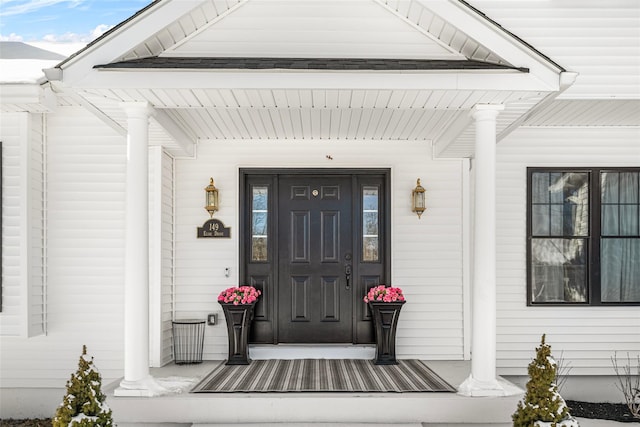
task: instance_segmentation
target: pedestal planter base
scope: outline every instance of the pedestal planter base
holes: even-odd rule
[[[401,308],[406,301],[392,302],[371,302],[370,300],[369,305],[373,319],[376,342],[376,355],[374,361],[375,365],[393,365],[398,364],[396,357],[396,332],[398,320]]]
[[[219,302],[223,309],[227,325],[228,335],[228,357],[226,365],[249,365],[251,361],[248,355],[248,340],[250,329],[252,319],[253,320],[255,304],[243,304],[235,305],[231,303],[225,303]]]

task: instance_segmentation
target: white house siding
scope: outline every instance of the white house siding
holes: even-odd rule
[[[590,375],[613,374],[610,357],[617,351],[619,356],[626,357],[627,352],[632,355],[640,353],[640,310],[636,307],[526,307],[526,168],[545,166],[570,167],[640,166],[640,128],[521,128],[498,144],[497,197],[498,250],[497,257],[497,317],[497,344],[499,373],[506,375],[524,375],[542,334],[546,334],[555,356],[562,356],[572,369],[571,375]]]
[[[3,250],[2,311],[0,315],[0,336],[33,336],[43,334],[45,326],[44,254],[44,209],[43,198],[44,178],[43,121],[42,114],[18,113],[5,113],[0,116],[0,137],[3,147],[3,213]]]
[[[239,232],[238,221],[239,167],[270,167],[391,168],[392,228],[392,284],[405,290],[408,302],[403,309],[397,339],[399,356],[432,359],[463,359],[462,226],[462,160],[432,160],[430,145],[423,142],[374,141],[294,141],[290,140],[236,141],[200,141],[196,160],[176,160],[176,249],[175,256],[176,318],[205,318],[207,313],[218,312],[221,320],[218,325],[206,327],[204,359],[222,359],[227,357],[226,329],[221,311],[216,301],[217,294],[226,287],[238,285]],[[220,210],[214,215],[231,228],[231,239],[196,239],[196,231],[209,217],[204,208],[204,188],[208,182],[212,176],[220,193]],[[427,191],[427,210],[420,219],[411,211],[410,196],[418,177]],[[226,266],[232,270],[229,279],[224,276]]]
[[[472,4],[508,30],[514,33],[568,70],[580,72],[576,84],[565,92],[561,97],[580,99],[587,97],[609,99],[607,98],[637,99],[639,94],[640,80],[640,62],[637,55],[640,50],[640,8],[637,0],[617,0],[613,2],[594,0],[540,2],[535,0],[510,1],[492,0],[469,0]]]
[[[166,153],[163,153],[162,162],[162,216],[163,220],[162,225],[162,311],[162,363],[165,364],[173,359],[172,339],[173,299],[174,283],[173,279],[174,269],[174,263],[173,259],[174,253],[174,161],[172,157]]]
[[[173,158],[163,151],[162,147],[154,146],[149,149],[149,197],[150,279],[150,363],[152,367],[162,366],[173,360],[172,347],[173,289],[173,243],[174,211],[173,164]]]
[[[337,58],[408,58],[463,59],[462,55],[437,40],[435,36],[429,36],[414,29],[404,16],[396,16],[393,10],[375,2],[339,0],[323,0],[314,2],[248,2],[238,7],[228,16],[164,52],[162,56],[176,56],[199,57],[207,56],[230,57]],[[417,6],[412,18],[420,16],[421,11]]]
[[[28,221],[29,257],[27,270],[28,274],[29,305],[28,336],[33,336],[45,333],[46,312],[45,275],[45,252],[46,248],[45,235],[45,156],[44,132],[45,116],[41,114],[30,114],[28,155],[28,183],[27,194],[29,217]]]
[[[92,115],[79,108],[61,106],[56,112],[46,116],[47,150],[47,310],[47,334],[30,338],[12,337],[0,337],[0,382],[3,388],[63,388],[69,376],[76,368],[82,345],[86,344],[105,380],[109,381],[122,375],[123,363],[123,291],[125,140]]]

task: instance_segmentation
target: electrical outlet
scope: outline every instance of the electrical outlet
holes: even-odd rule
[[[207,321],[208,325],[216,325],[217,323],[217,315],[216,313],[212,313],[207,315]]]

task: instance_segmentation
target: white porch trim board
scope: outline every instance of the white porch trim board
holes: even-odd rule
[[[149,164],[149,214],[148,218],[149,238],[149,353],[150,367],[162,367],[162,240],[161,242],[163,216],[155,213],[163,213],[162,204],[162,168],[163,150],[161,146],[152,146],[148,148]]]
[[[471,159],[463,159],[461,167],[461,201],[462,205],[461,212],[462,240],[462,269],[463,311],[463,356],[464,360],[471,360],[471,329],[472,325],[471,312],[471,288],[472,244],[471,233],[473,229],[472,222],[473,196],[471,182]]]
[[[237,71],[219,70],[175,70],[153,69],[154,79],[149,79],[145,69],[135,70],[111,68],[94,70],[73,85],[78,89],[110,89],[115,87],[123,89],[190,89],[196,87],[219,89],[290,89],[311,88],[321,90],[365,90],[373,88],[381,90],[411,90],[417,88],[424,90],[494,90],[497,86],[503,90],[543,92],[550,92],[559,90],[558,78],[552,83],[539,80],[527,73],[509,70],[489,73],[424,71],[387,72],[383,71],[335,71],[328,73],[321,70],[309,70],[302,72],[295,70],[260,70],[248,73],[244,70]]]

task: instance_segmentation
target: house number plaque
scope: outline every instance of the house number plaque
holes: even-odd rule
[[[197,238],[230,238],[230,228],[225,226],[220,220],[214,219],[210,219],[205,222],[202,227],[197,227]]]

